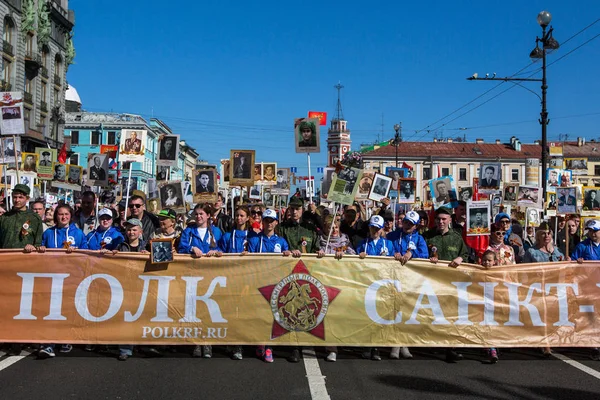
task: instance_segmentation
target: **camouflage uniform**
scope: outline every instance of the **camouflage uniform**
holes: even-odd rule
[[[30,244],[34,246],[40,246],[42,241],[43,226],[41,219],[38,214],[28,210],[17,210],[13,209],[0,217],[0,248],[5,249],[21,249]]]

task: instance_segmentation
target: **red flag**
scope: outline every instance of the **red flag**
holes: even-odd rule
[[[308,114],[308,118],[317,118],[319,121],[319,125],[323,126],[326,125],[327,119],[327,113],[325,112],[321,112],[309,111]]]
[[[66,143],[63,143],[63,145],[58,155],[58,162],[65,165],[67,157]]]
[[[413,170],[413,167],[412,167],[408,164],[405,162],[403,162],[402,167],[402,168],[406,168],[410,170]]]
[[[438,163],[437,168],[437,176],[438,178],[442,176],[440,166]]]

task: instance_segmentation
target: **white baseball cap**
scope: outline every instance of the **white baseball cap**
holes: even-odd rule
[[[380,229],[384,227],[384,218],[378,215],[375,215],[371,217],[369,224],[369,226],[374,226]]]
[[[98,213],[98,218],[102,217],[103,216],[110,216],[110,218],[113,218],[113,214],[111,210],[107,208],[102,208]]]
[[[596,231],[600,230],[600,221],[598,220],[592,220],[587,223],[586,228],[590,230]]]
[[[407,212],[403,220],[407,220],[411,222],[416,225],[419,222],[420,218],[419,214],[417,212],[413,211],[408,211],[410,212]]]
[[[269,218],[271,218],[275,220],[279,220],[278,219],[277,213],[273,210],[271,209],[267,209],[263,212],[262,217],[262,219]]]

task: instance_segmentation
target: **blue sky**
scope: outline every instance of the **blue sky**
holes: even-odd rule
[[[333,87],[339,80],[345,87],[342,92],[343,112],[352,133],[353,147],[394,136],[393,124],[402,121],[404,139],[431,141],[434,135],[449,137],[466,134],[468,141],[504,139],[514,135],[526,143],[540,138],[540,99],[518,86],[500,94],[512,84],[494,82],[466,81],[475,72],[509,76],[530,64],[529,55],[541,30],[535,19],[539,11],[546,9],[553,14],[554,37],[564,46],[547,58],[549,63],[566,56],[548,68],[549,140],[566,133],[573,141],[578,136],[600,139],[600,80],[597,76],[600,48],[600,21],[565,43],[568,39],[600,17],[600,1],[431,1],[427,2],[355,1],[299,2],[292,6],[280,1],[186,1],[186,7],[158,0],[129,0],[118,3],[106,0],[71,0],[69,7],[76,12],[75,42],[77,56],[66,77],[77,88],[86,110],[127,112],[160,118],[199,151],[201,158],[212,163],[229,156],[229,148],[257,149],[257,161],[275,161],[282,167],[297,166],[301,175],[306,175],[306,156],[294,153],[292,121],[312,110],[334,113],[338,93]],[[322,152],[311,156],[313,168],[326,164],[325,129],[322,133]],[[439,120],[492,88],[489,93],[449,117]],[[540,68],[539,62],[523,70],[534,72]],[[539,82],[526,85],[539,94]],[[457,117],[489,99],[487,103],[453,121]]]

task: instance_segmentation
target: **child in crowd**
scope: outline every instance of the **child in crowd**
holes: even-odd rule
[[[484,252],[481,261],[481,265],[487,270],[498,264],[498,261],[496,252],[492,250],[488,250]],[[487,350],[489,362],[493,364],[494,363],[498,362],[499,358],[498,357],[498,353],[496,348],[489,348]]]

